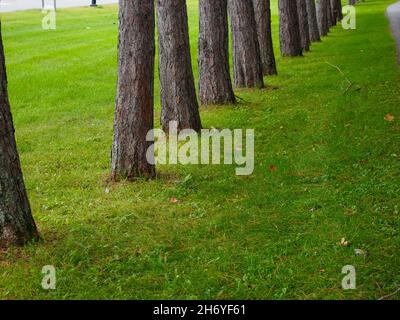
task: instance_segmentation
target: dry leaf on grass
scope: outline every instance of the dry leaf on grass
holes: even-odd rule
[[[344,238],[342,238],[340,244],[340,245],[344,247],[348,247],[349,246],[349,242]]]
[[[388,113],[384,118],[384,120],[390,122],[394,121],[394,116],[392,114]]]
[[[269,169],[272,173],[273,172],[278,170],[278,167],[274,165],[270,165]]]

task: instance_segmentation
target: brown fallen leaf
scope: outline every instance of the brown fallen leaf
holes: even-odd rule
[[[344,247],[348,247],[349,246],[349,242],[344,238],[342,238],[340,244],[340,245]]]
[[[172,203],[177,203],[180,201],[176,198],[171,198],[170,201]]]
[[[388,113],[384,118],[384,120],[390,122],[394,121],[394,116],[390,113]]]
[[[274,165],[270,165],[269,169],[272,173],[273,172],[278,170],[278,167]]]

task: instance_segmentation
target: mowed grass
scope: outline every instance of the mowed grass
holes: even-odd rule
[[[22,248],[12,248],[0,254],[0,298],[65,299],[80,298],[159,299],[375,299],[394,291],[400,283],[400,239],[399,235],[400,185],[400,95],[399,72],[395,57],[395,48],[384,12],[391,0],[369,0],[357,6],[357,30],[344,30],[339,26],[301,58],[279,59],[277,1],[273,1],[273,29],[279,76],[265,78],[267,86],[265,90],[236,90],[236,94],[245,100],[234,106],[201,108],[204,128],[255,128],[255,172],[249,177],[236,177],[234,166],[159,166],[157,180],[107,185],[112,137],[114,104],[116,85],[117,5],[96,8],[60,9],[57,14],[57,30],[45,31],[41,29],[42,12],[32,11],[2,14],[2,25],[7,64],[10,97],[25,178],[35,219],[45,241]],[[197,0],[188,0],[193,66],[197,80],[197,49],[198,17]],[[48,291],[41,289],[43,265],[55,265],[57,272],[57,289]],[[354,265],[357,273],[357,289],[345,291],[341,288],[344,265]],[[155,86],[157,127],[160,107],[158,79]],[[327,63],[339,66],[353,85],[349,90],[345,77]],[[348,247],[340,246],[341,237],[351,242]],[[395,117],[391,123],[383,119],[389,112]],[[355,256],[355,249],[365,250],[366,256]],[[171,203],[170,198],[177,198],[179,203]]]

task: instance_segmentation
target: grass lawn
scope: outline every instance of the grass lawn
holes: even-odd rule
[[[339,26],[301,58],[279,58],[277,0],[273,3],[273,28],[279,76],[266,78],[267,89],[261,90],[236,90],[236,94],[246,101],[234,106],[201,108],[204,128],[255,128],[255,172],[249,177],[236,177],[235,166],[161,166],[156,180],[107,185],[112,138],[114,101],[116,88],[117,9],[115,5],[93,8],[60,9],[57,14],[57,30],[45,31],[41,29],[42,12],[36,10],[1,15],[11,101],[22,164],[35,219],[45,241],[25,248],[13,248],[0,253],[0,298],[67,299],[78,298],[159,299],[374,299],[394,291],[400,283],[400,108],[400,75],[395,56],[395,49],[384,10],[393,0],[369,0],[357,6],[357,30],[344,30]],[[197,49],[198,17],[197,0],[188,0],[193,65],[197,79]],[[57,272],[57,289],[48,291],[41,289],[43,265],[55,265]],[[354,265],[357,273],[357,290],[342,290],[342,269],[345,265]],[[156,80],[156,121],[157,127],[160,108],[159,84]],[[353,85],[348,91],[346,78],[328,63],[339,66]],[[383,120],[388,112],[395,116],[393,122]],[[356,256],[354,249],[363,249],[367,255]],[[340,245],[341,237],[351,244],[346,247]],[[179,199],[178,203],[170,203],[173,197]]]

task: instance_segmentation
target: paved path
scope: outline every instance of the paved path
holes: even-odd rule
[[[391,23],[392,31],[397,45],[398,57],[398,62],[400,65],[400,1],[396,3],[387,8],[387,14]]]
[[[22,10],[35,9],[42,9],[42,0],[0,0],[0,12],[9,12]],[[91,0],[56,0],[56,6],[59,8],[71,7],[88,6],[91,4]],[[118,3],[118,0],[97,0],[97,4],[101,5],[103,4]],[[53,0],[44,0],[46,6],[53,6]]]

